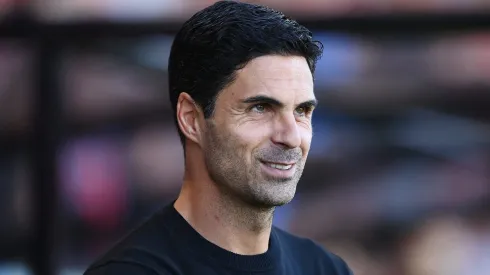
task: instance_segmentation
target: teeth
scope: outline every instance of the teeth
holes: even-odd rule
[[[291,165],[284,165],[271,163],[267,163],[268,166],[276,169],[283,170],[288,170],[293,166]]]

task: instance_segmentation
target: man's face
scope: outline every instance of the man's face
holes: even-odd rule
[[[236,80],[219,94],[216,102],[214,115],[206,121],[205,140],[203,147],[206,164],[211,177],[222,191],[253,206],[262,207],[280,206],[292,200],[309,151],[312,135],[311,115],[316,102],[313,90],[313,79],[306,61],[303,57],[289,56],[263,56],[253,60],[237,73]]]

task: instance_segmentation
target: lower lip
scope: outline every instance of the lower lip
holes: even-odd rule
[[[285,179],[294,177],[296,164],[294,164],[287,170],[282,170],[271,167],[264,163],[261,163],[262,169],[268,176],[275,178],[280,178]]]

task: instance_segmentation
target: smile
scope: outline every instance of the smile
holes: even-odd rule
[[[264,162],[262,163],[269,167],[280,170],[290,170],[293,166],[295,164],[284,164],[268,162]]]

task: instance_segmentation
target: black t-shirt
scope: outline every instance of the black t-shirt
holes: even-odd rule
[[[107,253],[89,267],[84,275],[207,275],[238,274],[249,275],[253,274],[268,275],[348,275],[352,274],[344,261],[337,256],[325,250],[320,246],[310,240],[297,237],[275,227],[272,228],[268,251],[262,254],[249,256],[236,254],[221,248],[205,239],[188,224],[186,220],[176,211],[172,203],[157,213],[141,226],[131,233]]]

